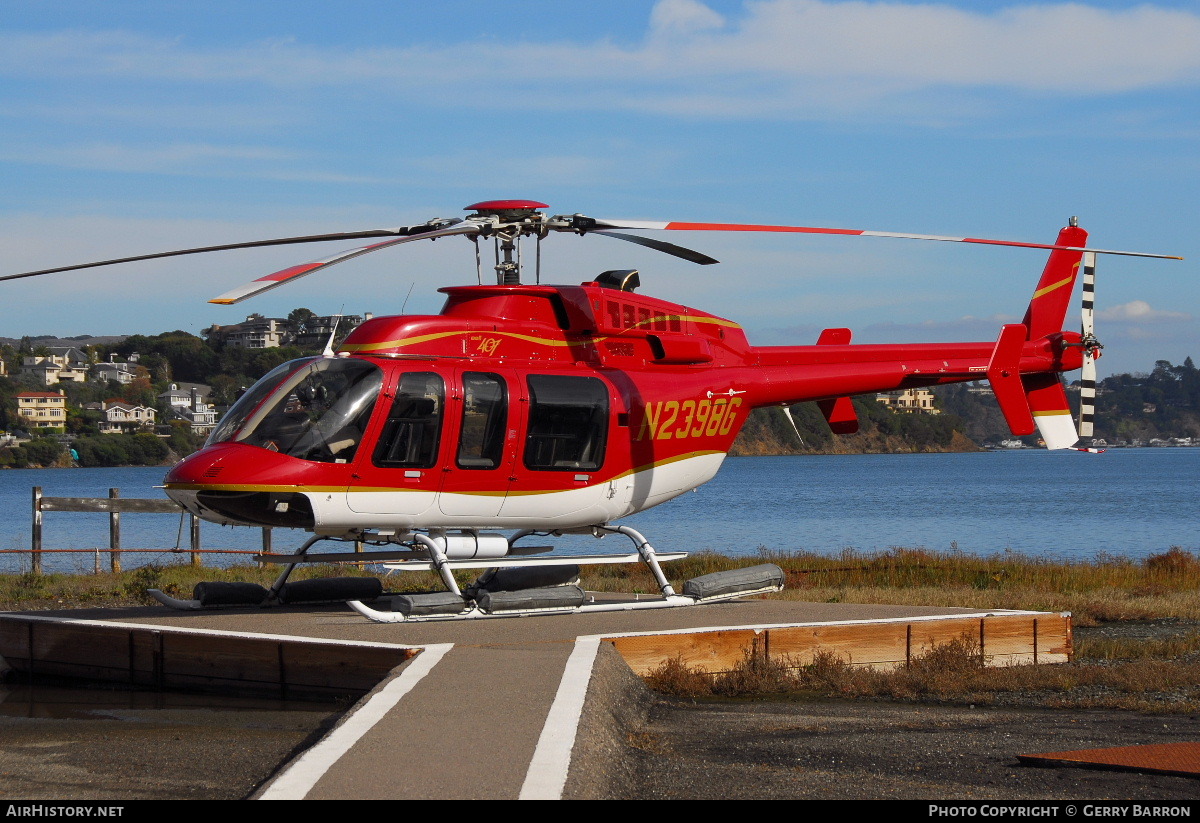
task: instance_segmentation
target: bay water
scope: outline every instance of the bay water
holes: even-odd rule
[[[901,546],[984,555],[1007,551],[1048,559],[1087,560],[1108,554],[1137,559],[1175,547],[1200,552],[1200,448],[1114,449],[1099,455],[1067,451],[1023,450],[954,454],[830,455],[728,458],[715,480],[681,497],[621,521],[642,532],[659,551],[715,551],[732,555],[753,555],[760,547],[779,552],[807,551],[832,556],[848,548],[869,554]],[[2,551],[30,548],[32,486],[52,497],[105,497],[113,486],[126,498],[165,497],[160,487],[166,469],[158,468],[0,470],[0,573],[28,570],[28,555]],[[43,566],[47,571],[88,572],[96,563],[95,549],[108,546],[108,515],[48,511],[44,517],[44,547],[86,551],[47,554]],[[165,555],[125,554],[123,566],[188,561],[188,532],[177,515],[123,514],[121,524],[123,548],[181,549]],[[202,547],[240,550],[244,555],[206,555],[205,564],[222,565],[244,561],[261,547],[261,530],[204,523],[201,528]],[[625,537],[611,535],[600,542],[585,536],[557,540],[568,553],[614,553],[630,549]],[[274,537],[274,551],[290,551],[306,538],[302,532],[278,529]]]

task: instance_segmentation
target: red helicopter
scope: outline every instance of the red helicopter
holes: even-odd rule
[[[362,324],[334,351],[285,363],[266,375],[235,402],[201,450],[169,470],[165,492],[193,514],[219,524],[303,528],[314,535],[292,555],[262,556],[286,567],[271,589],[240,584],[200,584],[191,601],[154,594],[176,609],[341,599],[378,622],[690,605],[780,589],[783,574],[772,564],[689,580],[677,594],[659,564],[685,555],[657,553],[642,534],[616,521],[685,493],[714,477],[748,415],[755,408],[815,401],[836,434],[858,430],[851,395],[987,379],[1014,435],[1039,433],[1049,449],[1073,448],[1079,439],[1059,373],[1083,368],[1082,434],[1090,438],[1098,344],[1092,327],[1095,254],[1158,255],[1086,248],[1087,234],[1073,219],[1052,244],[811,227],[596,219],[579,214],[547,216],[540,202],[498,199],[468,206],[469,216],[392,229],[297,237],[182,250],[11,275],[2,279],[216,250],[363,238],[387,239],[271,274],[210,301],[228,305],[362,254],[413,241],[460,235],[474,242],[478,284],[441,288],[447,300],[439,315],[377,317]],[[705,254],[624,230],[794,232],[922,239],[1046,249],[1051,253],[1022,322],[1002,326],[995,342],[853,345],[849,328],[825,329],[815,345],[756,347],[735,321],[638,293],[637,270],[608,270],[579,285],[542,285],[539,253],[532,284],[522,280],[522,241],[538,244],[553,232],[602,235],[639,244],[704,265],[718,262]],[[445,591],[388,597],[391,612],[383,609],[378,580],[355,578],[287,584],[287,576],[299,561],[384,560],[393,568],[435,570]],[[639,561],[648,565],[662,593],[658,599],[597,603],[575,586],[579,564]],[[636,551],[612,555],[562,556],[521,542],[533,535],[625,534]],[[1062,330],[1081,267],[1085,282],[1082,332]],[[308,552],[320,540],[370,543],[375,552]],[[484,283],[480,241],[493,243],[495,282]],[[470,587],[459,587],[452,572],[466,567],[488,570]]]

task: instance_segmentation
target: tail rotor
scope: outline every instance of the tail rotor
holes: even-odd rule
[[[1089,252],[1083,255],[1082,331],[1083,361],[1081,375],[1079,433],[1082,438],[1092,438],[1094,431],[1094,421],[1097,371],[1096,362],[1103,347],[1098,341],[1095,335],[1094,308],[1095,288],[1095,255]]]
[[[1095,335],[1095,319],[1094,314],[1096,255],[1091,252],[1085,252],[1082,259],[1083,274],[1082,299],[1082,335],[1083,359],[1080,382],[1080,405],[1078,430],[1081,438],[1090,440],[1094,435],[1094,423],[1097,374],[1096,361],[1101,355],[1102,346]],[[1104,451],[1100,449],[1080,449],[1094,451]]]

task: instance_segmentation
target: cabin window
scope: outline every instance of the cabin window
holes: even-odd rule
[[[460,469],[493,469],[501,464],[507,419],[507,393],[505,383],[498,374],[468,372],[463,374],[463,411],[457,462]]]
[[[417,372],[404,374],[401,378],[372,460],[376,466],[391,468],[433,468],[437,461],[445,396],[444,381],[436,373]]]
[[[602,465],[605,449],[609,407],[607,387],[600,379],[592,377],[548,375],[529,375],[528,380],[530,399],[529,423],[524,456],[525,467],[536,470],[597,470]]]
[[[347,463],[354,458],[382,386],[382,373],[379,368],[365,361],[352,359],[318,358],[289,376],[253,416],[238,435],[238,441],[306,460],[333,463]]]

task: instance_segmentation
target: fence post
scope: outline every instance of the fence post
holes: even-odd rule
[[[200,520],[196,516],[189,513],[190,527],[191,562],[194,567],[201,567],[200,544]]]
[[[110,568],[113,573],[121,573],[120,544],[120,514],[114,506],[109,512],[110,540]],[[119,488],[109,488],[109,498],[112,500],[119,499]]]
[[[35,574],[42,574],[42,513],[41,508],[42,488],[35,486],[32,491],[32,502],[31,571]]]
[[[272,552],[272,527],[262,527],[262,554],[268,554]],[[261,562],[258,564],[259,568],[263,568],[265,564]]]

